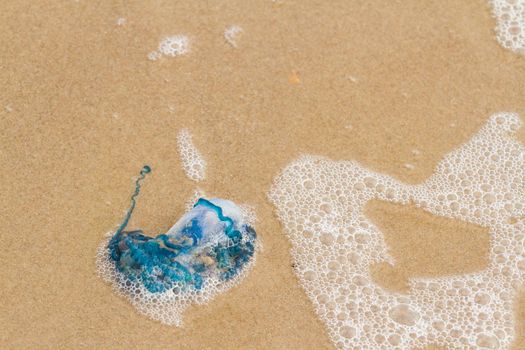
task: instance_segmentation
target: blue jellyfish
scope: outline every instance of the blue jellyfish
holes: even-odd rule
[[[108,242],[109,257],[115,264],[115,268],[131,282],[140,283],[151,293],[161,293],[178,286],[200,290],[209,278],[215,278],[221,281],[227,281],[238,275],[243,268],[253,257],[255,250],[256,232],[245,220],[240,208],[231,201],[217,198],[209,199],[199,198],[191,210],[184,214],[168,232],[152,237],[145,235],[142,230],[126,231],[125,229],[136,205],[136,199],[140,191],[140,183],[151,170],[150,166],[144,166],[136,183],[135,190],[131,198],[131,204],[122,223]]]

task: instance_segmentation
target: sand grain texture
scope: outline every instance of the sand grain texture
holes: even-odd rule
[[[164,349],[168,347],[195,349],[229,348],[234,349],[332,349],[330,341],[294,274],[289,253],[290,246],[265,194],[281,168],[302,153],[320,154],[335,159],[354,159],[368,167],[413,184],[425,180],[443,155],[466,141],[495,112],[510,110],[525,116],[525,59],[498,46],[493,32],[494,24],[487,1],[318,1],[162,1],[135,3],[116,1],[83,1],[43,2],[7,0],[0,4],[0,163],[0,201],[2,249],[0,256],[0,324],[0,347],[12,349],[40,348],[45,349]],[[255,267],[241,285],[214,299],[209,305],[191,308],[184,316],[185,328],[167,327],[137,314],[131,305],[114,293],[95,273],[95,250],[105,234],[121,221],[133,184],[131,179],[146,162],[154,169],[144,185],[132,226],[154,235],[167,230],[184,211],[184,202],[192,193],[195,185],[185,177],[177,152],[176,136],[180,128],[192,129],[194,142],[208,163],[206,180],[199,184],[207,194],[255,205],[259,221],[257,231],[265,245]],[[192,40],[191,52],[183,56],[149,61],[147,55],[164,36],[182,33]],[[222,30],[233,22],[243,27],[243,36],[236,50],[225,42]],[[515,306],[519,317],[515,350],[524,344],[524,298]],[[406,240],[398,254],[417,257],[420,252]],[[451,260],[457,259],[457,248],[448,254]],[[117,18],[126,18],[124,25],[116,25]],[[400,276],[411,275],[408,271],[398,271]]]

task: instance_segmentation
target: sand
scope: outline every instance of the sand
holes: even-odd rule
[[[525,58],[498,46],[488,1],[305,1],[158,1],[140,4],[117,1],[78,1],[55,2],[5,1],[0,4],[0,130],[0,186],[2,227],[0,333],[0,347],[12,349],[68,349],[87,348],[110,349],[213,349],[329,349],[334,348],[293,272],[289,243],[266,195],[274,177],[286,164],[305,152],[337,159],[354,159],[374,170],[389,174],[404,182],[417,183],[427,178],[443,155],[465,142],[496,111],[515,111],[525,117]],[[133,187],[132,179],[144,164],[152,166],[131,225],[154,235],[167,230],[184,211],[184,203],[197,185],[185,176],[177,152],[176,134],[187,127],[208,164],[206,180],[198,184],[206,193],[255,206],[258,218],[257,231],[264,245],[254,269],[241,284],[204,306],[197,306],[184,313],[184,328],[167,327],[140,315],[96,275],[95,256],[98,244],[121,220]],[[435,275],[484,269],[488,244],[485,232],[447,222],[448,231],[467,229],[465,237],[450,236],[456,244],[441,244],[431,223],[419,227],[410,207],[402,214],[407,230],[402,244],[390,246],[394,256],[412,256],[428,268],[406,264],[374,273],[382,284],[403,289],[403,280],[429,270]],[[188,34],[193,45],[187,55],[150,61],[147,56],[165,35]],[[442,259],[426,263],[413,232],[423,229]],[[514,349],[525,348],[525,292],[516,307],[518,333]],[[224,40],[223,30],[233,24],[244,29],[235,49]],[[381,226],[381,212],[390,210],[379,205],[373,208]],[[463,258],[459,244],[470,250],[469,259]],[[116,24],[119,17],[127,19],[123,25]]]

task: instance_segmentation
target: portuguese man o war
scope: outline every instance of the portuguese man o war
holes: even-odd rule
[[[136,183],[130,206],[123,221],[116,231],[100,246],[97,257],[97,265],[102,278],[113,284],[118,293],[127,297],[140,312],[163,323],[178,326],[182,325],[181,312],[192,303],[202,304],[211,299],[215,294],[225,291],[240,281],[254,264],[257,245],[256,233],[249,222],[251,218],[240,207],[228,200],[216,198],[210,199],[199,198],[191,210],[184,214],[168,232],[154,237],[149,237],[140,230],[125,231],[136,204],[136,198],[139,194],[141,182],[151,170],[149,166],[144,166]]]

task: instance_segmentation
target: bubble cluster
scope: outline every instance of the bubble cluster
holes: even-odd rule
[[[153,61],[158,59],[162,56],[174,57],[178,56],[183,55],[189,52],[190,46],[190,41],[188,37],[184,35],[175,35],[164,38],[160,43],[157,50],[153,51],[148,54],[148,58]]]
[[[201,181],[205,179],[206,163],[202,155],[193,143],[191,134],[188,129],[182,129],[179,133],[177,138],[178,144],[178,148],[184,171],[189,179],[196,181]]]
[[[419,185],[404,184],[388,176],[371,171],[352,161],[336,161],[314,156],[304,156],[288,165],[276,179],[268,196],[277,208],[278,215],[292,244],[292,254],[298,276],[317,313],[324,323],[333,342],[341,349],[411,349],[433,344],[451,348],[472,349],[508,349],[514,337],[513,302],[517,289],[525,279],[525,148],[513,137],[521,122],[515,113],[499,113],[491,117],[483,128],[466,143],[442,159],[431,177]],[[369,270],[371,264],[384,262],[395,265],[381,232],[364,214],[365,204],[373,198],[403,204],[411,203],[435,215],[461,220],[488,228],[491,239],[488,267],[480,272],[436,278],[413,278],[409,280],[410,292],[405,294],[386,290],[374,282]]]
[[[513,51],[523,53],[525,46],[525,0],[491,0],[491,4],[493,9],[493,14],[497,21],[496,33],[498,42],[504,47]]]

